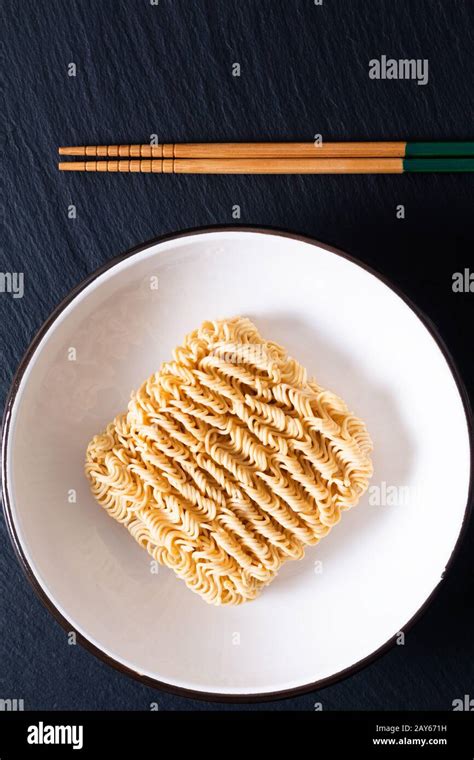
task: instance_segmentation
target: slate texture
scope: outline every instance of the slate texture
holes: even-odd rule
[[[25,295],[21,300],[0,293],[0,394],[3,402],[18,362],[41,323],[74,285],[110,258],[156,235],[201,225],[234,224],[232,206],[241,205],[241,224],[271,226],[301,232],[346,250],[390,277],[432,318],[447,343],[471,391],[474,374],[472,336],[474,294],[452,294],[452,273],[474,265],[474,178],[470,175],[330,177],[220,177],[59,174],[56,168],[58,144],[148,142],[154,133],[161,141],[276,140],[310,140],[319,133],[327,140],[413,139],[474,139],[474,3],[470,0],[324,0],[321,6],[310,0],[161,0],[155,5],[148,0],[3,0],[0,21],[2,69],[1,271],[25,272]],[[0,523],[0,697],[23,698],[27,709],[146,709],[157,700],[161,709],[241,709],[245,706],[214,705],[163,694],[127,679],[78,647],[68,646],[66,636],[35,596],[15,559],[3,519]],[[451,709],[452,700],[474,691],[472,554],[474,537],[471,527],[454,566],[428,611],[408,634],[405,647],[396,647],[356,676],[316,693],[251,709],[310,710],[321,701],[325,710],[376,709]],[[369,80],[368,61],[381,56],[429,59],[429,82],[423,87],[412,81]],[[406,218],[396,219],[396,205],[405,205]],[[77,219],[68,219],[68,205],[76,205]],[[233,63],[241,64],[241,77],[232,76]],[[68,76],[68,64],[76,63],[76,77]]]

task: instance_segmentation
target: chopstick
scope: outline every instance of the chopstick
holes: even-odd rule
[[[290,158],[360,158],[379,157],[392,158],[451,157],[474,157],[474,142],[408,142],[404,141],[386,142],[324,142],[320,144],[311,142],[223,143],[204,143],[162,144],[156,145],[144,144],[59,147],[59,155],[73,156],[125,158],[178,159],[184,158],[203,159]]]
[[[474,158],[316,158],[234,159],[210,159],[114,160],[102,161],[61,162],[58,166],[59,170],[64,171],[177,174],[397,174],[417,172],[474,172]]]

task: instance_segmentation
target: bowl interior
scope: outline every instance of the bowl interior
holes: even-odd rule
[[[409,621],[437,585],[456,542],[465,512],[470,474],[469,441],[464,409],[454,378],[434,338],[410,308],[379,279],[343,257],[306,242],[282,236],[240,231],[221,231],[193,235],[155,244],[112,267],[79,293],[55,320],[32,356],[14,401],[8,433],[6,472],[12,521],[27,562],[50,600],[78,631],[113,659],[140,673],[176,686],[221,694],[266,693],[297,687],[335,675],[376,651]],[[338,393],[367,424],[373,439],[375,475],[368,493],[320,545],[308,550],[303,561],[287,563],[259,599],[235,609],[209,607],[163,567],[156,573],[150,557],[94,502],[83,474],[84,453],[89,439],[126,406],[131,391],[160,366],[187,332],[205,320],[235,315],[250,316],[264,336],[282,343],[324,385]]]

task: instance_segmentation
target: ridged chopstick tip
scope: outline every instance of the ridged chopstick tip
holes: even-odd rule
[[[85,162],[58,162],[58,169],[61,171],[85,171],[86,169]]]
[[[59,155],[73,156],[82,155],[84,154],[84,149],[80,147],[60,146],[58,150]]]

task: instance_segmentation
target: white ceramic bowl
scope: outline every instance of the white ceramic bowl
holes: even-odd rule
[[[467,412],[447,355],[428,324],[383,280],[347,256],[305,239],[266,230],[219,229],[198,231],[155,241],[108,265],[76,289],[47,322],[26,355],[12,388],[4,423],[3,476],[5,510],[14,543],[32,581],[52,611],[94,651],[123,670],[163,686],[218,698],[263,698],[315,687],[353,671],[386,648],[418,613],[440,581],[460,535],[470,487],[470,450]],[[166,359],[187,332],[205,320],[235,315],[249,315],[264,335],[283,344],[324,385],[341,395],[366,422],[373,439],[375,472],[370,491],[319,546],[309,549],[303,562],[289,562],[257,600],[237,608],[210,607],[165,568],[153,575],[148,554],[94,502],[83,474],[84,451],[90,438],[127,405],[129,394]]]

